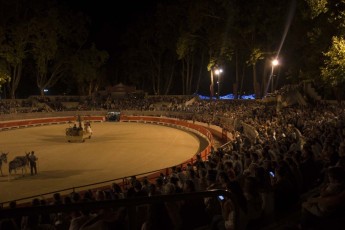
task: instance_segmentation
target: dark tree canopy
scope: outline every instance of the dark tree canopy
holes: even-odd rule
[[[71,92],[89,95],[109,84],[125,83],[149,93],[159,95],[200,93],[206,95],[212,93],[211,89],[219,86],[220,94],[234,93],[236,96],[244,93],[255,93],[259,98],[265,95],[271,73],[275,78],[271,89],[277,89],[286,84],[294,84],[306,80],[311,80],[326,88],[344,83],[342,58],[345,29],[345,0],[334,1],[328,0],[279,1],[269,0],[182,0],[168,1],[158,0],[153,4],[147,4],[141,9],[135,9],[125,19],[125,11],[110,15],[110,9],[104,10],[104,15],[94,13],[90,4],[83,4],[79,1],[49,0],[30,1],[24,0],[16,0],[10,1],[0,0],[0,82],[4,96],[10,98],[16,97],[18,88],[22,89],[26,82],[34,82],[38,93],[43,94],[44,88],[56,88],[57,93],[63,94],[64,84],[74,85],[78,91]],[[280,64],[272,72],[271,60],[278,57]],[[225,71],[219,77],[214,74],[215,68],[221,68]],[[218,80],[221,84],[215,85]]]

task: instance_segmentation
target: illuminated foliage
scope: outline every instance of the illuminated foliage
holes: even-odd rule
[[[306,0],[306,1],[310,8],[311,9],[310,14],[310,15],[312,19],[318,16],[322,13],[326,13],[328,9],[327,7],[328,1],[329,0]]]
[[[345,39],[340,37],[333,37],[332,41],[332,45],[329,50],[325,53],[324,54],[326,58],[325,61],[325,66],[321,69],[321,73],[323,78],[325,81],[333,86],[339,86],[345,83]]]
[[[101,80],[100,73],[101,68],[109,58],[109,54],[105,51],[98,50],[93,44],[89,49],[85,49],[81,50],[71,59],[72,67],[72,72],[77,81],[79,87],[80,93],[90,95],[95,92],[98,88]]]
[[[4,84],[9,81],[10,81],[10,75],[9,77],[8,73],[0,71],[0,91],[1,93],[2,85]]]

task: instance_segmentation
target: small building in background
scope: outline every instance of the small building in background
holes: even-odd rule
[[[145,94],[143,90],[138,90],[137,91],[136,86],[128,85],[122,84],[124,83],[120,83],[118,84],[113,86],[109,86],[105,87],[105,90],[98,91],[98,94],[102,96],[109,96],[113,98],[123,97],[130,96],[139,96],[143,97]]]

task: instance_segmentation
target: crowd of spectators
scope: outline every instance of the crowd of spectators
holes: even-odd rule
[[[199,100],[191,98],[169,97],[130,98],[118,99],[106,98],[98,101],[97,106],[104,109],[121,110],[152,110],[177,111],[186,119],[215,124],[233,133],[233,140],[223,148],[213,149],[207,160],[202,160],[199,155],[197,161],[184,168],[177,166],[172,167],[168,175],[163,174],[154,181],[150,181],[145,178],[132,177],[129,188],[123,188],[114,183],[107,189],[89,191],[82,194],[74,193],[62,198],[58,193],[54,195],[54,204],[61,203],[86,202],[94,200],[109,200],[201,191],[213,189],[227,189],[233,193],[239,208],[240,229],[256,229],[262,224],[272,222],[277,218],[300,207],[301,217],[298,229],[315,229],[330,217],[344,210],[345,180],[345,118],[344,109],[340,106],[321,103],[311,106],[292,105],[284,108],[254,100]],[[152,229],[234,229],[234,202],[225,196],[223,200],[211,198],[187,200],[180,202],[167,202],[160,204],[143,205],[137,208],[137,229],[147,230]],[[2,226],[6,226],[10,229],[35,229],[39,226],[51,229],[126,229],[127,221],[125,208],[119,208],[55,214],[51,215],[36,215],[2,221]],[[254,136],[244,132],[243,122],[253,128]],[[44,199],[34,199],[32,205],[47,205]],[[236,124],[223,123],[227,119],[241,121]],[[15,201],[10,206],[15,209]],[[151,106],[156,103],[162,106]]]

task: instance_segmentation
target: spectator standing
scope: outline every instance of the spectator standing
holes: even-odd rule
[[[339,167],[332,167],[328,169],[328,182],[324,188],[320,191],[320,195],[317,197],[312,197],[302,204],[302,208],[314,215],[319,217],[323,217],[327,216],[336,211],[335,207],[334,209],[328,207],[320,202],[318,201],[324,197],[334,196],[340,194],[343,190],[344,192],[345,184],[345,172],[343,168]]]
[[[30,166],[31,175],[37,174],[37,166],[36,161],[39,159],[35,156],[34,152],[33,150],[29,156],[29,160]]]

